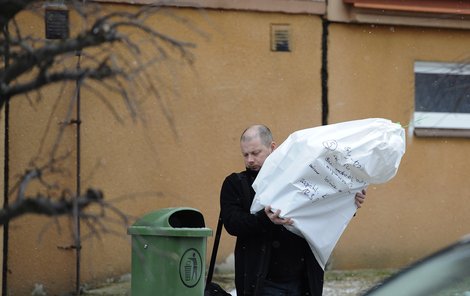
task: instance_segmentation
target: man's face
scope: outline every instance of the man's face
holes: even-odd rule
[[[245,166],[249,169],[255,171],[259,171],[261,168],[265,160],[273,150],[275,146],[274,142],[268,147],[262,144],[259,137],[255,137],[247,141],[242,141],[240,145],[241,145],[241,151],[244,158]]]

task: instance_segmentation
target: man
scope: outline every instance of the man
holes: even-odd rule
[[[237,237],[235,249],[235,283],[238,296],[247,295],[254,296],[287,295],[291,296],[310,295],[315,296],[322,295],[324,271],[317,262],[306,240],[287,230],[283,225],[290,225],[294,222],[288,218],[284,219],[280,217],[280,209],[273,213],[269,206],[255,214],[250,214],[250,209],[255,193],[251,186],[255,179],[265,160],[276,147],[271,131],[265,125],[255,125],[246,129],[243,133],[240,140],[241,151],[244,159],[246,170],[238,174],[234,172],[226,178],[222,186],[220,199],[223,223],[228,233]],[[356,204],[359,209],[364,201],[366,192],[356,193]]]

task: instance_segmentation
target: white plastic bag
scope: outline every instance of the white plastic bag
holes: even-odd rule
[[[306,239],[320,265],[324,268],[333,249],[356,210],[354,195],[370,184],[385,183],[395,176],[405,149],[405,132],[401,126],[385,119],[371,118],[317,127],[294,132],[266,159],[253,185],[256,194],[250,210],[254,213],[269,205],[275,210],[281,209],[281,217],[293,218],[294,224],[286,228]]]

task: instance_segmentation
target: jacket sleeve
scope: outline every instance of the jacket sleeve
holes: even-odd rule
[[[252,200],[252,196],[244,196],[241,181],[235,173],[227,177],[224,181],[221,190],[220,200],[223,223],[228,233],[235,236],[253,236],[265,234],[271,231],[274,225],[265,214],[264,209],[255,214],[250,214],[250,208]]]

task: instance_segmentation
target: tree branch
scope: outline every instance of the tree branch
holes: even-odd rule
[[[45,85],[52,83],[63,81],[74,81],[81,80],[88,78],[96,80],[99,80],[125,74],[117,70],[113,70],[108,64],[103,64],[96,68],[84,68],[76,70],[66,70],[49,74],[45,72],[41,72],[31,81],[10,86],[6,86],[3,90],[3,95],[9,97],[28,92],[40,88]]]
[[[103,195],[101,191],[92,189],[88,189],[85,195],[77,197],[75,201],[73,197],[68,199],[65,198],[55,201],[47,197],[40,195],[33,197],[20,198],[16,199],[14,203],[7,207],[0,210],[0,226],[18,217],[29,213],[33,214],[51,216],[72,215],[73,213],[74,202],[80,211],[92,204],[100,204],[103,199]]]

